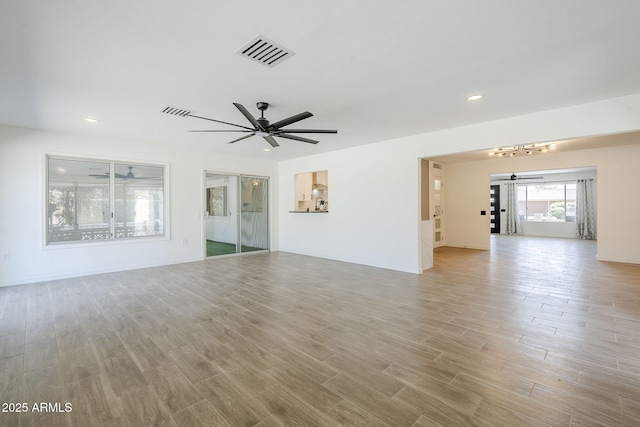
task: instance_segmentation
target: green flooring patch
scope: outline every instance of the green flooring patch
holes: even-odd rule
[[[207,240],[207,257],[212,256],[224,255],[236,253],[236,246],[235,244],[219,242]],[[264,249],[243,245],[241,248],[241,252],[249,252],[262,250]]]

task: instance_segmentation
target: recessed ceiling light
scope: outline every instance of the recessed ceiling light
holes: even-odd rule
[[[94,117],[85,117],[84,119],[85,121],[90,123],[94,123],[98,122],[98,119]]]
[[[475,101],[479,100],[483,98],[483,95],[479,94],[475,94],[468,97],[467,98],[468,101]]]
[[[272,150],[269,148],[264,148],[264,151],[270,152]]]

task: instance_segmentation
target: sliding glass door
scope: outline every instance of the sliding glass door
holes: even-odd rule
[[[205,175],[205,194],[206,206],[205,217],[206,239],[206,257],[264,250],[269,250],[268,213],[268,178],[223,174],[208,172]]]

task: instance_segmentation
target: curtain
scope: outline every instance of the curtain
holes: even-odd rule
[[[268,184],[268,180],[263,178],[247,177],[241,177],[241,245],[244,247],[256,249],[268,249],[268,202],[267,195]]]
[[[522,235],[522,230],[518,209],[517,190],[516,183],[507,183],[506,186],[506,226],[505,230],[507,235]]]
[[[581,179],[577,181],[576,192],[576,218],[578,238],[583,239],[596,240],[596,209],[594,195],[594,184],[592,179],[586,180]]]

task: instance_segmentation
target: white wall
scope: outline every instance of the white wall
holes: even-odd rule
[[[278,176],[280,192],[278,225],[281,250],[377,266],[409,272],[422,272],[420,248],[419,159],[465,151],[639,130],[640,126],[640,94],[614,99],[381,142],[325,154],[280,162]],[[629,227],[640,208],[640,199],[626,196],[619,183],[634,182],[639,147],[605,150],[597,154],[613,153],[594,163],[593,155],[588,156],[572,154],[538,169],[584,166],[598,166],[599,258],[640,263],[640,228]],[[469,171],[452,190],[452,180],[448,179],[446,185],[446,244],[489,249],[489,216],[480,216],[480,210],[488,210],[489,173],[480,167],[478,171]],[[329,172],[330,210],[329,214],[292,214],[295,174],[325,169]],[[455,194],[470,181],[478,185],[482,190]],[[513,172],[511,168],[492,172]],[[455,171],[447,170],[447,175],[456,176]]]
[[[186,143],[178,144],[174,149],[139,142],[48,132],[5,126],[0,127],[0,260],[8,253],[10,261],[0,261],[0,286],[158,265],[199,260],[204,258],[204,197],[203,170],[257,175],[270,177],[273,184],[277,169],[275,162],[262,159],[253,159],[224,156],[210,152],[207,145],[189,148]],[[134,161],[170,164],[170,217],[171,239],[145,239],[130,241],[65,245],[45,248],[43,235],[45,220],[42,206],[45,198],[43,157],[46,153],[61,154],[78,157],[97,157],[112,160]],[[272,247],[277,245],[277,223],[271,223]],[[277,188],[272,187],[270,194],[277,199]],[[273,212],[277,212],[277,205],[272,205]]]
[[[574,222],[546,222],[522,221],[522,236],[541,237],[570,238],[576,238],[577,234],[577,224]]]
[[[401,150],[396,150],[393,144],[379,143],[336,152],[280,162],[278,175],[280,191],[279,211],[280,250],[287,251],[417,273],[418,258],[419,228],[417,220],[419,209],[419,191],[417,177],[418,159]],[[294,175],[316,170],[328,170],[329,213],[323,214],[289,213],[294,207]]]

